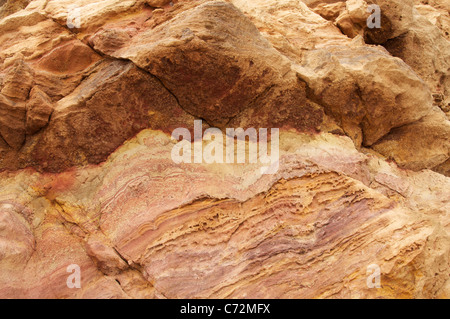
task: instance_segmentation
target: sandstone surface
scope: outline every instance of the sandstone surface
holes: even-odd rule
[[[103,0],[42,0],[14,1],[0,1],[0,298],[450,298],[450,7],[446,1],[392,0],[172,0]],[[231,153],[233,160],[242,151],[258,150],[261,142],[224,136],[228,128],[268,129],[271,155],[279,148],[278,160],[268,163],[259,148],[255,161],[219,163],[221,144],[213,150],[216,162],[177,163],[172,156],[178,141],[171,137],[173,132],[184,127],[184,147],[209,151],[220,140],[239,144]],[[381,9],[381,28],[370,28],[367,23],[374,4]],[[380,287],[370,287],[368,281],[373,265],[380,269]],[[75,268],[81,271],[80,287],[71,287],[67,279]],[[201,119],[203,140],[194,127]]]

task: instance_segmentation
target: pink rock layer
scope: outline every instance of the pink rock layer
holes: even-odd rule
[[[285,0],[192,0],[166,1],[132,0],[80,1],[66,0],[0,1],[0,298],[450,298],[450,131],[449,110],[450,78],[449,7],[436,1],[349,0],[345,1]],[[176,142],[170,135],[177,128],[186,128],[193,134],[194,120],[202,119],[204,128],[280,128],[279,170],[273,174],[261,174],[261,162],[237,164],[176,164],[170,155]],[[369,29],[366,24],[369,4],[381,6],[381,29]],[[370,285],[374,265],[380,272],[380,287]],[[191,139],[189,143],[206,147],[209,142]],[[74,287],[78,268],[81,280]]]

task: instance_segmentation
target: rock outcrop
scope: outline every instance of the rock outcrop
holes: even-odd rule
[[[0,1],[0,298],[450,298],[450,56],[448,6],[437,1],[333,0],[194,0],[152,1],[148,0],[62,1],[33,0],[29,1]],[[183,128],[183,149],[193,150],[194,163],[173,161],[173,150],[178,141],[170,135]],[[220,163],[222,147],[234,159],[241,150],[259,150],[254,161]],[[264,161],[261,146],[262,130],[268,129],[272,157],[278,148],[280,156],[273,162]],[[260,141],[230,136],[229,128],[259,131]],[[368,272],[374,264],[381,272],[379,288],[368,285]],[[379,29],[367,25],[374,4],[381,9]],[[217,162],[197,161],[198,149],[211,153]],[[79,285],[69,285],[69,276],[76,269],[82,274]],[[238,142],[231,151],[220,142]],[[200,133],[194,127],[201,120]]]

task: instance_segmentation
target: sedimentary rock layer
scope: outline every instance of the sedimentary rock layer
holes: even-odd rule
[[[448,298],[450,294],[450,232],[449,7],[437,1],[202,0],[184,1],[107,0],[0,1],[0,298]],[[230,153],[238,159],[240,151],[258,149],[262,141],[225,137],[228,128],[250,129],[269,129],[269,144],[278,138],[270,129],[279,128],[279,157],[268,165],[260,150],[255,162],[209,163],[205,160],[180,163],[174,160],[174,147],[180,141],[170,137],[176,129],[185,128],[185,148],[208,150],[220,139],[242,145]],[[369,28],[367,22],[372,4],[381,8],[381,28]],[[373,265],[380,270],[380,287],[371,287],[367,282]],[[73,269],[81,271],[80,286],[73,287],[69,283]],[[194,121],[202,121],[201,136],[196,136]]]

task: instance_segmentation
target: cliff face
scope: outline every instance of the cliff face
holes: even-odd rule
[[[346,1],[286,0],[179,1],[149,0],[59,0],[0,1],[0,298],[450,298],[450,7],[442,1],[350,0]],[[178,144],[170,135],[182,127],[192,134],[183,141],[185,149],[210,149],[213,131],[215,143],[230,128],[268,129],[272,154],[279,149],[279,156],[272,162],[220,163],[215,147],[214,163],[204,159],[191,164],[174,161],[174,149]],[[368,28],[371,4],[381,8],[380,28]],[[262,145],[251,139],[232,151],[232,158],[243,150],[256,150]],[[71,287],[68,278],[73,266],[80,268],[80,287]],[[373,268],[380,270],[379,286],[372,287]],[[203,140],[196,133],[194,121],[202,120]]]

